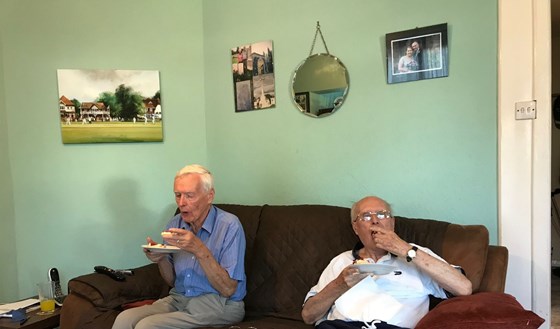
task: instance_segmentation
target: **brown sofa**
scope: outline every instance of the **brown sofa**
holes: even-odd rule
[[[323,269],[333,257],[343,251],[352,249],[358,240],[350,227],[350,208],[322,205],[254,206],[223,204],[217,206],[238,216],[244,228],[247,242],[246,258],[247,292],[245,300],[246,318],[239,326],[243,329],[253,326],[259,329],[285,329],[312,328],[301,320],[301,307],[306,293],[317,281]],[[396,217],[396,231],[404,240],[428,247],[452,264],[460,265],[472,283],[474,296],[483,292],[503,294],[509,253],[505,247],[489,245],[488,231],[483,225],[458,225],[442,221]],[[135,269],[135,276],[130,276],[123,282],[115,281],[106,276],[95,273],[84,275],[70,280],[68,287],[70,292],[61,310],[61,329],[99,329],[110,328],[114,319],[125,304],[158,298],[166,295],[169,288],[162,280],[155,265],[151,264]]]

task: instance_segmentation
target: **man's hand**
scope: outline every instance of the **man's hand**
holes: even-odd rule
[[[167,230],[173,234],[169,237],[164,237],[164,240],[169,244],[177,247],[181,249],[195,254],[196,251],[200,250],[201,244],[203,244],[201,240],[195,236],[192,232],[187,230],[176,228],[171,228]]]
[[[149,249],[144,248],[144,252],[148,259],[151,261],[155,263],[157,263],[167,258],[167,255],[163,253],[153,253],[148,250]],[[148,245],[155,244],[159,244],[149,237],[147,237],[147,243]]]
[[[396,255],[404,257],[407,253],[411,246],[406,242],[399,237],[394,231],[383,228],[379,225],[371,225],[372,238],[377,247],[387,251]]]
[[[337,279],[344,282],[348,288],[348,289],[352,287],[358,283],[367,276],[370,274],[366,273],[360,273],[358,269],[350,265],[344,269],[339,275]]]
[[[332,281],[316,295],[308,299],[303,306],[302,316],[306,324],[313,324],[325,315],[336,300],[343,294],[363,279],[370,274],[364,273],[360,273],[358,269],[350,265],[344,268],[337,278]]]

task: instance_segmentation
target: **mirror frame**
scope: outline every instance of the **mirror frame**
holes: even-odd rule
[[[337,57],[330,54],[322,53],[318,53],[308,57],[299,64],[294,71],[291,83],[291,88],[292,100],[300,112],[308,116],[316,118],[320,118],[328,116],[337,111],[343,104],[347,96],[349,89],[349,76],[347,68]],[[314,90],[309,90],[301,89],[296,90],[296,80],[300,77],[300,82],[303,74],[310,75],[305,78],[308,80],[318,81],[319,84],[333,80],[333,73],[334,75],[335,82],[340,84],[332,87],[327,87],[314,85]],[[314,108],[313,102],[314,95],[327,94],[334,94],[330,96],[335,97],[332,101],[332,107],[322,108],[324,109]],[[317,62],[319,59],[329,65],[338,65],[330,69],[321,62]],[[317,64],[322,65],[320,70],[316,69]],[[308,74],[308,70],[313,73]],[[344,84],[340,82],[344,79]]]

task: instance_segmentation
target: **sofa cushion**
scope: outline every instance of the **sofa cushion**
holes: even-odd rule
[[[120,310],[95,307],[90,300],[71,292],[65,299],[60,316],[60,328],[85,329],[111,329],[112,326],[117,315],[119,314]]]
[[[442,221],[427,219],[416,219],[396,216],[395,225],[395,232],[404,240],[410,243],[414,243],[429,248],[444,259],[451,264],[461,266],[465,272],[467,277],[471,281],[473,291],[478,292],[486,265],[489,240],[488,230],[483,225],[469,225],[465,226]]]
[[[437,254],[441,256],[442,254],[442,243],[448,227],[450,223],[442,221],[427,219],[406,218],[406,217],[395,216],[395,232],[404,240],[410,243],[414,243],[430,249]]]
[[[246,312],[248,316],[255,314],[285,316],[286,318],[301,319],[301,309],[305,296],[311,287],[315,285],[322,271],[334,256],[344,251],[351,249],[358,240],[353,231],[350,224],[350,209],[334,206],[312,205],[272,206],[264,205],[254,247],[254,261],[253,266],[247,270],[247,295],[245,299]]]
[[[77,277],[69,281],[68,288],[72,293],[83,297],[97,307],[109,309],[119,308],[124,304],[146,299],[156,299],[168,295],[169,287],[160,275],[157,264],[151,264],[134,269],[134,275],[126,277],[126,281],[118,282],[106,275],[97,273],[93,273]]]
[[[531,311],[525,310],[513,296],[504,293],[488,292],[482,292],[467,296],[455,297],[440,303],[423,318],[420,321],[415,328],[418,329],[446,329],[450,328],[459,329],[495,329],[538,328],[545,320]]]

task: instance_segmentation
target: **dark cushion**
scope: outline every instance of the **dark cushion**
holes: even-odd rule
[[[455,297],[444,301],[440,303],[432,310],[417,324],[416,329],[495,329],[538,328],[545,320],[531,311],[525,310],[513,296],[505,293],[487,292],[481,292],[468,296]]]
[[[473,291],[478,292],[486,265],[489,239],[488,229],[481,225],[460,225],[447,222],[428,219],[417,219],[395,216],[395,232],[404,240],[410,243],[415,243],[430,249],[451,264],[461,266],[465,272],[467,277],[472,283]]]
[[[452,264],[461,266],[464,270],[468,279],[472,282],[472,288],[473,292],[478,292],[485,269],[487,261],[487,256],[489,244],[489,237],[488,230],[483,225],[464,225],[450,224],[443,242],[443,253],[439,255]]]
[[[441,256],[442,252],[442,244],[448,227],[451,223],[428,219],[420,219],[395,216],[395,233],[404,240],[410,243],[414,243],[430,249],[437,254]]]
[[[258,232],[255,241],[253,266],[247,270],[247,295],[245,299],[246,315],[250,316],[256,314],[282,316],[293,319],[301,319],[301,309],[305,296],[311,287],[315,285],[322,271],[334,256],[344,251],[351,249],[358,240],[353,231],[350,224],[350,209],[341,207],[320,205],[308,205],[276,206],[264,205],[262,212]]]

